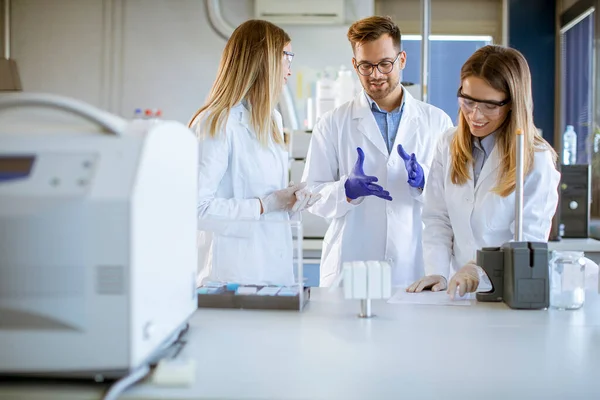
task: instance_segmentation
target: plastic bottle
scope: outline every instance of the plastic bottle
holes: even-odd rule
[[[316,85],[316,103],[315,122],[319,120],[322,115],[328,111],[335,108],[335,98],[336,94],[335,85],[335,81],[329,77],[329,73],[326,72],[323,76],[317,80]]]
[[[355,84],[353,79],[352,72],[342,65],[338,72],[338,76],[336,80],[336,85],[335,108],[353,99],[355,91]]]
[[[150,119],[153,123],[154,123],[158,122],[161,118],[162,116],[162,112],[160,109],[156,109],[156,108],[152,110],[152,115]]]
[[[136,108],[134,111],[133,119],[135,120],[139,120],[143,119],[143,113],[141,108]]]
[[[572,125],[567,125],[566,129],[563,135],[563,165],[572,165],[576,164],[577,156],[577,136]]]

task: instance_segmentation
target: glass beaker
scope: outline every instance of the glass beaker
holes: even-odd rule
[[[575,251],[553,251],[549,266],[550,272],[550,307],[563,310],[572,310],[582,308],[585,298],[585,266],[584,253]]]

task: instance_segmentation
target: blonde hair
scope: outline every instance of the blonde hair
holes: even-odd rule
[[[496,134],[496,141],[501,161],[501,167],[498,173],[498,182],[493,191],[503,197],[510,195],[515,190],[516,168],[516,142],[515,133],[517,129],[523,129],[524,135],[524,170],[526,175],[530,172],[533,166],[535,151],[550,151],[555,161],[557,157],[556,152],[539,134],[533,120],[533,103],[531,85],[531,76],[527,61],[521,53],[515,49],[494,45],[488,45],[479,49],[466,61],[461,70],[461,82],[470,77],[476,77],[482,79],[496,90],[504,93],[510,102],[504,107],[510,107],[506,119]],[[451,180],[453,184],[463,185],[470,179],[470,166],[473,162],[472,150],[473,144],[473,138],[464,114],[459,110],[457,131],[451,143],[452,162],[451,167]]]
[[[206,133],[215,138],[223,129],[231,109],[243,100],[248,100],[250,111],[250,123],[261,143],[266,146],[270,134],[275,143],[283,144],[283,137],[274,118],[273,112],[283,87],[283,71],[282,67],[283,49],[291,41],[289,36],[284,30],[269,22],[261,20],[248,20],[237,27],[227,42],[221,58],[218,73],[205,104],[194,115],[188,124],[191,128],[199,116],[203,121],[196,126],[196,133],[199,137]]]

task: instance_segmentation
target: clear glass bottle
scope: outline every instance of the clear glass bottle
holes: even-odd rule
[[[582,308],[585,298],[585,266],[584,253],[575,251],[553,251],[549,266],[550,272],[550,307],[563,310],[572,310]]]

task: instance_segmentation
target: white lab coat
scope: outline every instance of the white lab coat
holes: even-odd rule
[[[283,147],[271,141],[268,147],[261,145],[249,123],[251,115],[244,105],[240,104],[231,109],[224,134],[212,139],[207,135],[199,139],[199,166],[198,170],[199,188],[198,200],[199,234],[199,263],[198,286],[206,278],[212,281],[224,281],[250,284],[269,283],[288,285],[293,283],[292,241],[290,225],[285,223],[289,218],[288,212],[276,212],[260,215],[260,203],[258,199],[274,191],[286,188],[288,184],[288,154]],[[275,110],[276,121],[282,133],[281,115]],[[275,221],[270,224],[263,221]]]
[[[434,161],[431,168],[423,212],[424,232],[423,243],[426,275],[437,274],[450,279],[457,270],[472,260],[476,260],[476,251],[484,247],[497,247],[514,239],[515,211],[515,199],[514,192],[506,198],[491,192],[496,185],[500,165],[499,146],[497,142],[484,164],[476,185],[470,180],[463,185],[456,185],[451,182],[450,173],[450,143],[456,131],[456,127],[447,131],[438,144]],[[550,232],[552,219],[557,207],[560,175],[555,166],[549,151],[535,151],[533,170],[524,178],[523,197],[523,241],[546,242]]]
[[[394,285],[407,285],[423,275],[423,263],[421,243],[422,224],[421,213],[423,198],[419,190],[408,185],[408,177],[405,165],[396,150],[397,144],[402,144],[407,153],[414,153],[425,173],[427,189],[427,176],[432,160],[436,142],[444,131],[453,125],[448,115],[438,108],[416,100],[404,89],[405,102],[403,114],[393,148],[390,155],[363,91],[357,97],[323,116],[314,128],[306,162],[303,178],[313,190],[319,192],[323,197],[308,211],[332,221],[324,238],[320,272],[320,286],[330,286],[340,273],[342,264],[347,261],[386,260],[392,265],[392,280]],[[394,201],[388,201],[372,196],[362,198],[353,204],[347,202],[344,185],[357,160],[357,147],[361,147],[365,153],[364,174],[376,176],[380,185],[390,192]]]

